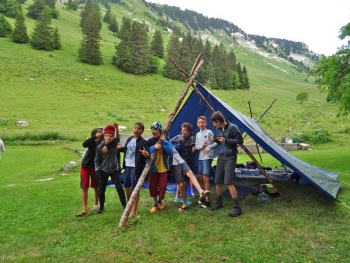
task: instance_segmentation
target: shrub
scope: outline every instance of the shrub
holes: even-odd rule
[[[316,144],[319,143],[319,144],[324,143],[330,142],[331,140],[331,135],[328,131],[322,130],[318,130],[314,131],[308,131],[303,133],[300,138],[301,138],[301,141],[305,141]]]

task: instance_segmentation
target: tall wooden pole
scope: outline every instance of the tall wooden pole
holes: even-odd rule
[[[155,157],[155,153],[152,153],[150,157],[149,161],[146,165],[139,179],[137,184],[130,197],[122,215],[120,219],[119,226],[117,227],[121,228],[124,228],[128,219],[131,209],[135,202],[137,194],[138,194],[143,184]],[[192,83],[197,75],[200,68],[204,62],[202,59],[195,68],[186,85],[175,106],[174,110],[170,112],[169,116],[168,114],[168,119],[165,126],[163,130],[164,135],[165,134],[167,133],[169,129],[173,119],[182,103]],[[198,58],[196,62],[197,64],[198,60]]]
[[[252,154],[243,144],[239,144],[239,145],[246,153],[252,160],[259,169],[260,171],[266,178],[274,187],[281,195],[287,202],[291,202],[291,201],[279,188],[274,182],[271,177],[267,174],[265,170],[256,159]],[[212,107],[204,97],[194,85],[192,83],[192,87],[197,94],[207,107],[212,113],[216,111],[212,108]],[[187,80],[188,78],[188,73],[186,73],[183,69],[178,66],[174,60],[171,60],[172,62],[175,66],[181,73],[183,77]]]

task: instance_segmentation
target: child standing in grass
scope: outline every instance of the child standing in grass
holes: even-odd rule
[[[158,209],[163,210],[165,207],[162,201],[165,196],[167,185],[167,179],[169,167],[169,158],[172,154],[173,148],[171,144],[165,137],[162,133],[162,126],[160,122],[155,122],[151,125],[151,129],[153,137],[146,141],[148,145],[151,154],[155,151],[155,158],[150,168],[149,181],[149,187],[150,195],[153,199],[153,206],[150,210],[151,213],[155,213]]]
[[[222,145],[218,157],[216,170],[215,175],[216,192],[217,196],[217,201],[216,205],[212,209],[213,211],[219,209],[223,208],[222,199],[222,183],[226,184],[229,191],[233,200],[233,210],[228,213],[228,216],[234,217],[239,216],[243,213],[237,197],[237,191],[234,185],[235,166],[236,166],[238,149],[237,148],[238,144],[243,144],[243,139],[241,134],[236,126],[225,119],[221,112],[217,111],[212,114],[211,119],[212,124],[217,128],[216,135],[217,136],[210,138],[214,141]]]
[[[149,157],[148,148],[146,140],[141,136],[144,131],[144,126],[142,122],[137,122],[134,126],[133,131],[133,135],[127,139],[124,147],[118,146],[120,151],[124,152],[124,157],[123,166],[125,170],[125,181],[124,185],[128,201],[138,181],[146,164],[146,157]],[[136,198],[136,199],[129,216],[137,216],[137,208],[140,196],[138,192]]]
[[[211,166],[213,158],[213,149],[218,145],[210,139],[213,137],[213,131],[206,129],[207,123],[205,116],[201,116],[197,118],[197,125],[200,130],[196,135],[196,146],[195,144],[196,149],[200,151],[198,159],[198,180],[202,188],[206,190],[210,190],[210,178]],[[200,199],[198,202],[201,208],[207,208],[211,206],[210,197],[209,195],[204,199]]]
[[[108,178],[111,177],[117,191],[121,204],[125,209],[126,203],[125,193],[120,180],[120,171],[117,146],[109,148],[109,146],[107,151],[102,151],[103,147],[111,143],[119,142],[119,138],[114,139],[115,133],[115,127],[112,125],[107,125],[104,130],[104,141],[102,141],[100,145],[97,146],[95,160],[94,159],[95,167],[95,171],[97,172],[99,180],[99,192],[100,206],[97,211],[98,215],[102,213],[104,209],[105,199],[105,194]]]
[[[181,126],[181,134],[176,136],[170,140],[173,144],[181,156],[190,168],[193,172],[194,170],[194,159],[196,151],[195,144],[195,137],[192,133],[192,126],[189,122],[184,122]],[[177,202],[181,200],[182,201],[179,195],[180,195],[178,189],[174,200],[176,202]],[[190,181],[190,185],[191,193],[192,197],[195,197],[194,189],[192,184]],[[187,202],[189,203],[189,199]]]
[[[197,180],[197,179],[190,168],[180,155],[176,149],[174,147],[173,152],[173,156],[171,169],[176,181],[178,185],[178,190],[182,197],[182,206],[178,208],[178,212],[183,212],[187,209],[188,205],[186,197],[187,184],[188,180],[189,179],[196,188],[200,194],[200,198],[204,199],[205,198],[210,195],[210,191],[202,189]]]
[[[89,183],[90,181],[90,187],[94,189],[94,204],[91,210],[95,210],[98,209],[98,183],[95,172],[94,161],[97,145],[101,142],[103,137],[103,133],[101,129],[96,128],[91,131],[91,137],[83,142],[82,145],[84,148],[88,148],[83,158],[81,163],[80,174],[80,185],[82,189],[82,200],[83,210],[75,215],[78,217],[84,216],[87,212],[87,203],[88,197]]]

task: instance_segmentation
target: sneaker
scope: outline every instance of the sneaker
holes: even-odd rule
[[[267,194],[263,193],[259,193],[258,195],[258,199],[263,201],[267,201],[271,199],[270,198]]]
[[[192,198],[196,198],[197,197],[195,193],[191,193]]]
[[[205,201],[198,207],[200,208],[207,209],[211,207],[211,203],[206,201]]]
[[[187,199],[186,200],[186,204],[188,205],[192,205],[192,201],[191,201]]]
[[[150,213],[154,213],[158,210],[158,206],[154,206],[150,209]]]
[[[158,207],[161,211],[162,210],[165,208],[164,204],[160,202],[159,204],[158,202]]]
[[[223,208],[223,207],[222,203],[216,203],[216,205],[210,209],[213,211]]]
[[[231,210],[228,214],[228,216],[232,217],[236,217],[242,215],[243,213],[241,207],[235,206],[232,211]]]
[[[181,202],[182,204],[183,200],[182,197],[176,198],[175,196],[174,201],[175,202]]]
[[[204,203],[205,202],[206,202],[204,198],[202,198],[196,202],[200,205]]]

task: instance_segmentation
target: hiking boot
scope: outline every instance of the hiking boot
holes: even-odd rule
[[[216,203],[216,205],[210,209],[213,211],[223,208],[223,207],[222,203]]]
[[[211,207],[211,203],[206,201],[205,201],[198,207],[200,208],[207,209]]]
[[[150,213],[154,213],[158,210],[158,206],[154,206],[150,209]]]
[[[165,207],[163,203],[161,202],[158,203],[158,208],[161,210],[163,210]]]
[[[232,211],[231,210],[228,214],[228,216],[232,217],[236,217],[242,215],[243,213],[241,207],[235,206]]]

